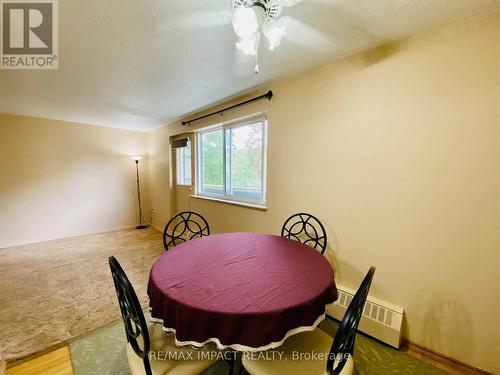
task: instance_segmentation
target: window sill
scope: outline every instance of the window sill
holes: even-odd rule
[[[190,195],[190,197],[198,199],[208,200],[209,201],[218,202],[222,203],[229,204],[241,207],[265,211],[267,210],[267,206],[251,203],[235,201],[221,198],[210,197],[201,195],[197,195],[193,194],[194,195]]]

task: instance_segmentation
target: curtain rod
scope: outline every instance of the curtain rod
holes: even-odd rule
[[[262,99],[266,99],[271,100],[273,96],[273,94],[271,90],[270,89],[267,93],[262,95],[242,102],[225,108],[218,111],[215,111],[206,115],[201,116],[187,121],[182,121],[182,125],[188,125],[192,123],[193,122],[206,118],[216,114],[220,114],[223,115],[223,112],[233,109],[237,107],[245,105]]]

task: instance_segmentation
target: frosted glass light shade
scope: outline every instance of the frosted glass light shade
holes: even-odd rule
[[[269,45],[269,50],[273,50],[280,45],[282,39],[286,31],[286,27],[279,22],[272,20],[264,24],[263,29],[263,33],[268,41]]]
[[[232,22],[235,33],[243,40],[248,39],[257,32],[259,26],[258,23],[257,16],[253,8],[240,7],[235,10],[233,16]]]
[[[242,51],[245,55],[255,56],[257,52],[256,40],[256,36],[255,35],[245,39],[242,39],[236,43],[237,48]]]

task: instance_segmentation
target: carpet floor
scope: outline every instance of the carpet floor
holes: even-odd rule
[[[75,375],[130,375],[126,354],[126,339],[122,321],[118,321],[70,343],[70,352]],[[357,375],[411,374],[416,375],[445,375],[445,372],[419,360],[406,353],[387,346],[362,335],[357,335],[356,339],[354,360]],[[229,366],[224,362],[220,361],[215,365],[203,372],[203,375],[228,375]],[[326,333],[333,337],[338,327],[337,323],[326,319],[320,326]]]
[[[139,230],[131,229],[13,247],[0,250],[0,358],[10,361],[48,350],[105,325],[118,320],[120,316],[113,284],[107,260],[110,255],[114,255],[122,264],[137,292],[143,306],[147,306],[148,301],[146,291],[147,282],[151,265],[164,252],[160,233],[152,229]]]

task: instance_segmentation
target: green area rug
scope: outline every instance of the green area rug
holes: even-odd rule
[[[70,351],[75,375],[129,375],[126,353],[126,340],[122,321],[118,321],[102,328],[84,337],[77,339],[70,343]],[[357,335],[354,360],[357,374],[363,375],[380,374],[430,374],[441,375],[446,373],[407,354],[373,340],[362,335]],[[220,362],[205,371],[202,375],[227,375],[229,367],[226,363]],[[319,326],[333,338],[338,325],[330,320],[326,320]]]

